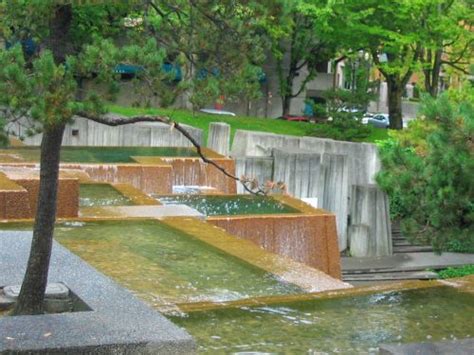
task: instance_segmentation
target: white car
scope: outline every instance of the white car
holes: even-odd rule
[[[210,114],[221,115],[236,116],[236,114],[232,112],[215,109],[201,109],[200,112]]]
[[[378,113],[376,114],[366,114],[362,119],[362,123],[365,124],[369,124],[375,127],[382,128],[388,128],[390,124],[389,119],[389,115],[387,114]]]

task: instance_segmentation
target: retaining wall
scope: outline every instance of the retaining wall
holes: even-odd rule
[[[166,124],[145,122],[121,126],[113,127],[108,126],[88,120],[84,118],[76,117],[72,123],[67,125],[65,131],[62,144],[65,146],[153,146],[182,147],[193,146],[180,132],[173,130]],[[201,129],[183,125],[191,135],[199,144],[203,143],[203,133]],[[24,143],[28,145],[41,145],[42,134],[38,134],[31,137],[25,137]],[[20,136],[26,134],[25,129],[19,124],[14,123],[8,125],[7,129]]]
[[[380,168],[380,162],[376,145],[365,143],[356,143],[309,137],[297,137],[258,132],[238,130],[235,135],[231,151],[231,155],[236,158],[236,175],[256,178],[261,184],[268,180],[285,182],[288,192],[292,195],[299,198],[318,198],[318,206],[336,214],[340,251],[347,249],[348,245],[348,225],[351,187],[355,185],[362,185],[375,184],[375,176]],[[390,218],[387,209],[382,209],[375,216],[378,225],[390,225]],[[361,208],[367,213],[371,205],[365,204]],[[240,193],[246,192],[239,185],[236,190]]]
[[[34,174],[30,176],[22,176],[20,177],[10,176],[0,173],[0,219],[16,219],[33,218],[36,212],[39,186],[39,176]],[[78,179],[67,178],[59,176],[57,199],[57,209],[56,216],[59,218],[69,218],[78,216],[79,195],[79,183]]]
[[[380,169],[380,161],[378,157],[377,148],[374,144],[346,142],[320,138],[306,137],[299,137],[280,135],[269,133],[237,130],[233,142],[231,152],[231,156],[236,157],[244,157],[271,156],[274,148],[279,148],[286,151],[297,150],[320,154],[329,153],[329,154],[346,155],[350,166],[351,174],[349,182],[352,184],[373,184],[375,175]]]

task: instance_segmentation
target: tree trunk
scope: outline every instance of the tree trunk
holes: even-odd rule
[[[402,104],[403,86],[400,81],[395,78],[387,78],[388,92],[388,106],[390,125],[389,127],[392,129],[403,129],[402,108]]]
[[[282,96],[282,115],[289,115],[291,106],[291,95],[284,95],[286,96]]]
[[[431,83],[431,88],[429,91],[430,95],[437,98],[439,86],[439,81],[442,64],[442,49],[437,49],[435,53],[435,55],[432,72]]]
[[[16,315],[39,314],[43,312],[43,307],[44,295],[47,283],[49,264],[50,259],[55,219],[56,215],[56,204],[58,180],[60,155],[60,149],[65,126],[62,124],[44,130],[41,146],[40,173],[40,183],[32,244],[26,272],[14,313]]]
[[[437,97],[438,93],[439,85],[440,74],[442,65],[442,53],[443,53],[442,49],[436,49],[433,55],[432,50],[427,50],[425,62],[429,64],[429,68],[424,69],[424,73],[425,79],[424,81],[425,85],[425,90],[433,97]]]
[[[38,314],[43,313],[43,304],[48,275],[56,213],[56,205],[60,155],[60,151],[66,120],[70,117],[56,117],[58,123],[49,124],[43,123],[43,136],[41,146],[40,171],[40,182],[32,243],[26,272],[18,299],[13,313],[17,315]],[[54,14],[50,23],[50,36],[45,42],[47,47],[51,50],[56,64],[64,63],[66,56],[71,53],[72,49],[69,35],[69,31],[72,20],[72,4],[55,5]]]

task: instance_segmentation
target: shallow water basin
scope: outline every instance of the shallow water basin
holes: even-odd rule
[[[111,185],[109,184],[80,184],[79,202],[79,206],[82,207],[113,206],[119,206],[134,205],[130,198],[126,197]]]
[[[472,294],[447,287],[435,287],[425,289],[391,292],[363,296],[324,300],[316,300],[277,304],[259,307],[246,307],[189,313],[183,317],[171,317],[172,321],[183,327],[196,338],[201,353],[247,353],[330,354],[334,353],[349,354],[378,354],[378,346],[382,343],[403,343],[460,339],[474,336],[474,323],[471,318],[474,313],[474,298]]]
[[[269,196],[235,195],[206,195],[184,194],[182,195],[157,196],[158,200],[163,204],[184,204],[197,210],[207,216],[232,215],[250,215],[301,213],[298,210],[279,201]]]
[[[198,155],[192,148],[178,147],[95,147],[61,147],[61,162],[66,163],[132,163],[137,162],[132,158],[141,156],[148,157],[152,156],[161,157],[198,157]],[[15,147],[15,148],[0,150],[0,162],[12,162],[13,156],[17,161],[38,162],[40,158],[40,151],[38,147]],[[11,158],[7,161],[8,155]]]

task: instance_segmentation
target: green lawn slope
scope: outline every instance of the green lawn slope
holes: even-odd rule
[[[126,107],[115,105],[111,105],[107,108],[112,112],[126,116],[131,116],[140,114],[159,115],[165,115],[180,123],[185,124],[202,129],[204,132],[204,137],[206,142],[210,122],[221,122],[228,123],[231,127],[231,137],[233,137],[237,129],[272,133],[296,136],[304,136],[309,135],[314,124],[305,122],[292,122],[267,118],[238,116],[234,117],[230,116],[214,115],[197,112],[194,113],[188,110],[176,109],[137,108],[133,107]],[[382,140],[388,138],[388,130],[382,129],[374,129],[371,135],[363,140],[365,142],[374,142],[377,140]]]

